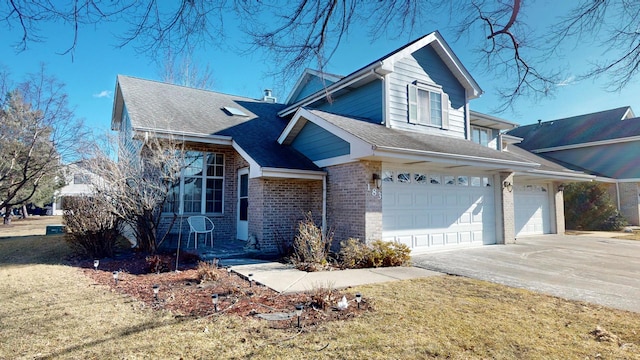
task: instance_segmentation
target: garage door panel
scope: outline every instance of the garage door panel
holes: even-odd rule
[[[495,243],[494,189],[486,184],[492,181],[486,176],[476,176],[481,181],[475,181],[476,186],[470,186],[469,182],[446,184],[430,182],[415,183],[397,182],[383,182],[382,188],[383,198],[383,238],[392,238],[403,243],[410,243],[413,249],[427,249],[437,247],[457,246],[477,244],[479,245],[486,241]],[[436,174],[433,178],[442,179],[446,176]],[[397,171],[404,174],[409,171]],[[409,179],[416,179],[412,175]],[[409,241],[409,234],[413,237]]]
[[[548,189],[548,185],[530,184],[521,184],[514,188],[515,226],[516,236],[545,234],[550,233],[550,212],[551,214]]]
[[[429,244],[429,235],[427,234],[419,234],[421,235],[416,235],[414,238],[414,242],[416,247],[427,247]]]
[[[458,233],[456,232],[449,232],[445,234],[446,244],[457,244],[458,242]]]

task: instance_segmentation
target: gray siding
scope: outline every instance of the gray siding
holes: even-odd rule
[[[296,137],[291,146],[297,150],[308,158],[313,161],[335,157],[349,154],[350,148],[349,143],[330,133],[319,126],[311,122],[307,122],[303,128]]]
[[[431,46],[427,46],[396,62],[394,72],[389,75],[389,110],[391,126],[396,128],[465,138],[465,114],[466,96],[464,88],[446,66]],[[417,80],[422,83],[439,85],[449,97],[449,128],[445,130],[433,127],[408,123],[407,85]]]
[[[383,119],[383,110],[382,81],[376,80],[369,84],[345,93],[334,96],[331,103],[324,100],[319,104],[313,104],[314,108],[345,116],[354,116],[369,119],[374,123],[381,123]]]
[[[315,76],[302,87],[298,95],[294,98],[289,101],[290,104],[296,103],[296,102],[301,100],[306,97],[319,91],[334,83],[329,80],[323,80],[320,78]]]
[[[604,176],[620,179],[631,179],[640,178],[640,146],[640,142],[628,142],[622,143],[558,151],[547,153],[542,153],[543,156],[587,169]]]

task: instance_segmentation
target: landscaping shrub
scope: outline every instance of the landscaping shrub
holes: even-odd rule
[[[211,281],[215,281],[219,279],[219,275],[217,271],[217,264],[212,261],[210,262],[198,261],[197,272],[198,278],[200,282]]]
[[[625,219],[621,216],[616,207],[607,190],[607,185],[600,183],[593,183],[582,182],[566,185],[564,191],[565,219],[567,229],[584,230],[621,230],[627,223]]]
[[[306,271],[317,271],[326,267],[329,263],[328,258],[332,240],[332,235],[324,235],[320,227],[316,225],[312,218],[311,213],[307,213],[304,220],[299,223],[298,232],[293,243],[293,248],[294,252],[292,258],[294,264],[298,269]]]
[[[82,196],[77,196],[75,197],[67,197],[65,201],[67,208],[63,216],[63,221],[66,226],[65,240],[69,245],[77,254],[91,258],[101,258],[113,256],[120,233],[119,227],[120,221],[117,217],[107,211],[100,197]]]
[[[154,273],[158,274],[161,272],[166,272],[170,271],[171,265],[173,260],[170,256],[164,255],[160,255],[156,254],[154,255],[150,255],[145,258],[146,263],[147,267],[147,271],[150,273]]]
[[[379,240],[374,241],[370,244],[366,244],[357,239],[351,238],[341,243],[341,250],[339,255],[341,267],[346,268],[388,267],[393,266],[405,266],[409,264],[410,260],[410,248],[404,244]]]

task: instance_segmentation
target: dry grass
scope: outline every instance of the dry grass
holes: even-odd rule
[[[616,239],[633,240],[640,240],[640,230],[634,230],[631,234],[627,234],[615,237]]]
[[[67,358],[133,359],[146,358],[265,358],[374,359],[441,358],[462,359],[475,358],[580,359],[595,358],[628,359],[640,358],[640,334],[637,329],[640,314],[627,312],[561,299],[465,278],[446,276],[357,287],[352,292],[359,291],[376,310],[348,321],[331,322],[319,327],[281,330],[271,328],[267,322],[225,315],[204,318],[178,317],[168,312],[154,311],[135,300],[93,283],[76,268],[57,264],[65,254],[65,246],[60,236],[0,239],[0,359]]]
[[[10,225],[3,225],[0,221],[0,239],[6,237],[37,235],[45,235],[46,231],[46,225],[57,225],[62,224],[62,216],[33,216],[25,219],[20,219],[14,217]]]

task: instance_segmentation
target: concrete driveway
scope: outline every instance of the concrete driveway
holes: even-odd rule
[[[537,237],[518,238],[516,245],[496,245],[416,255],[412,257],[414,266],[436,271],[489,281],[515,287],[524,288],[568,299],[579,300],[625,310],[640,312],[640,241],[620,240],[587,236],[546,235]]]

